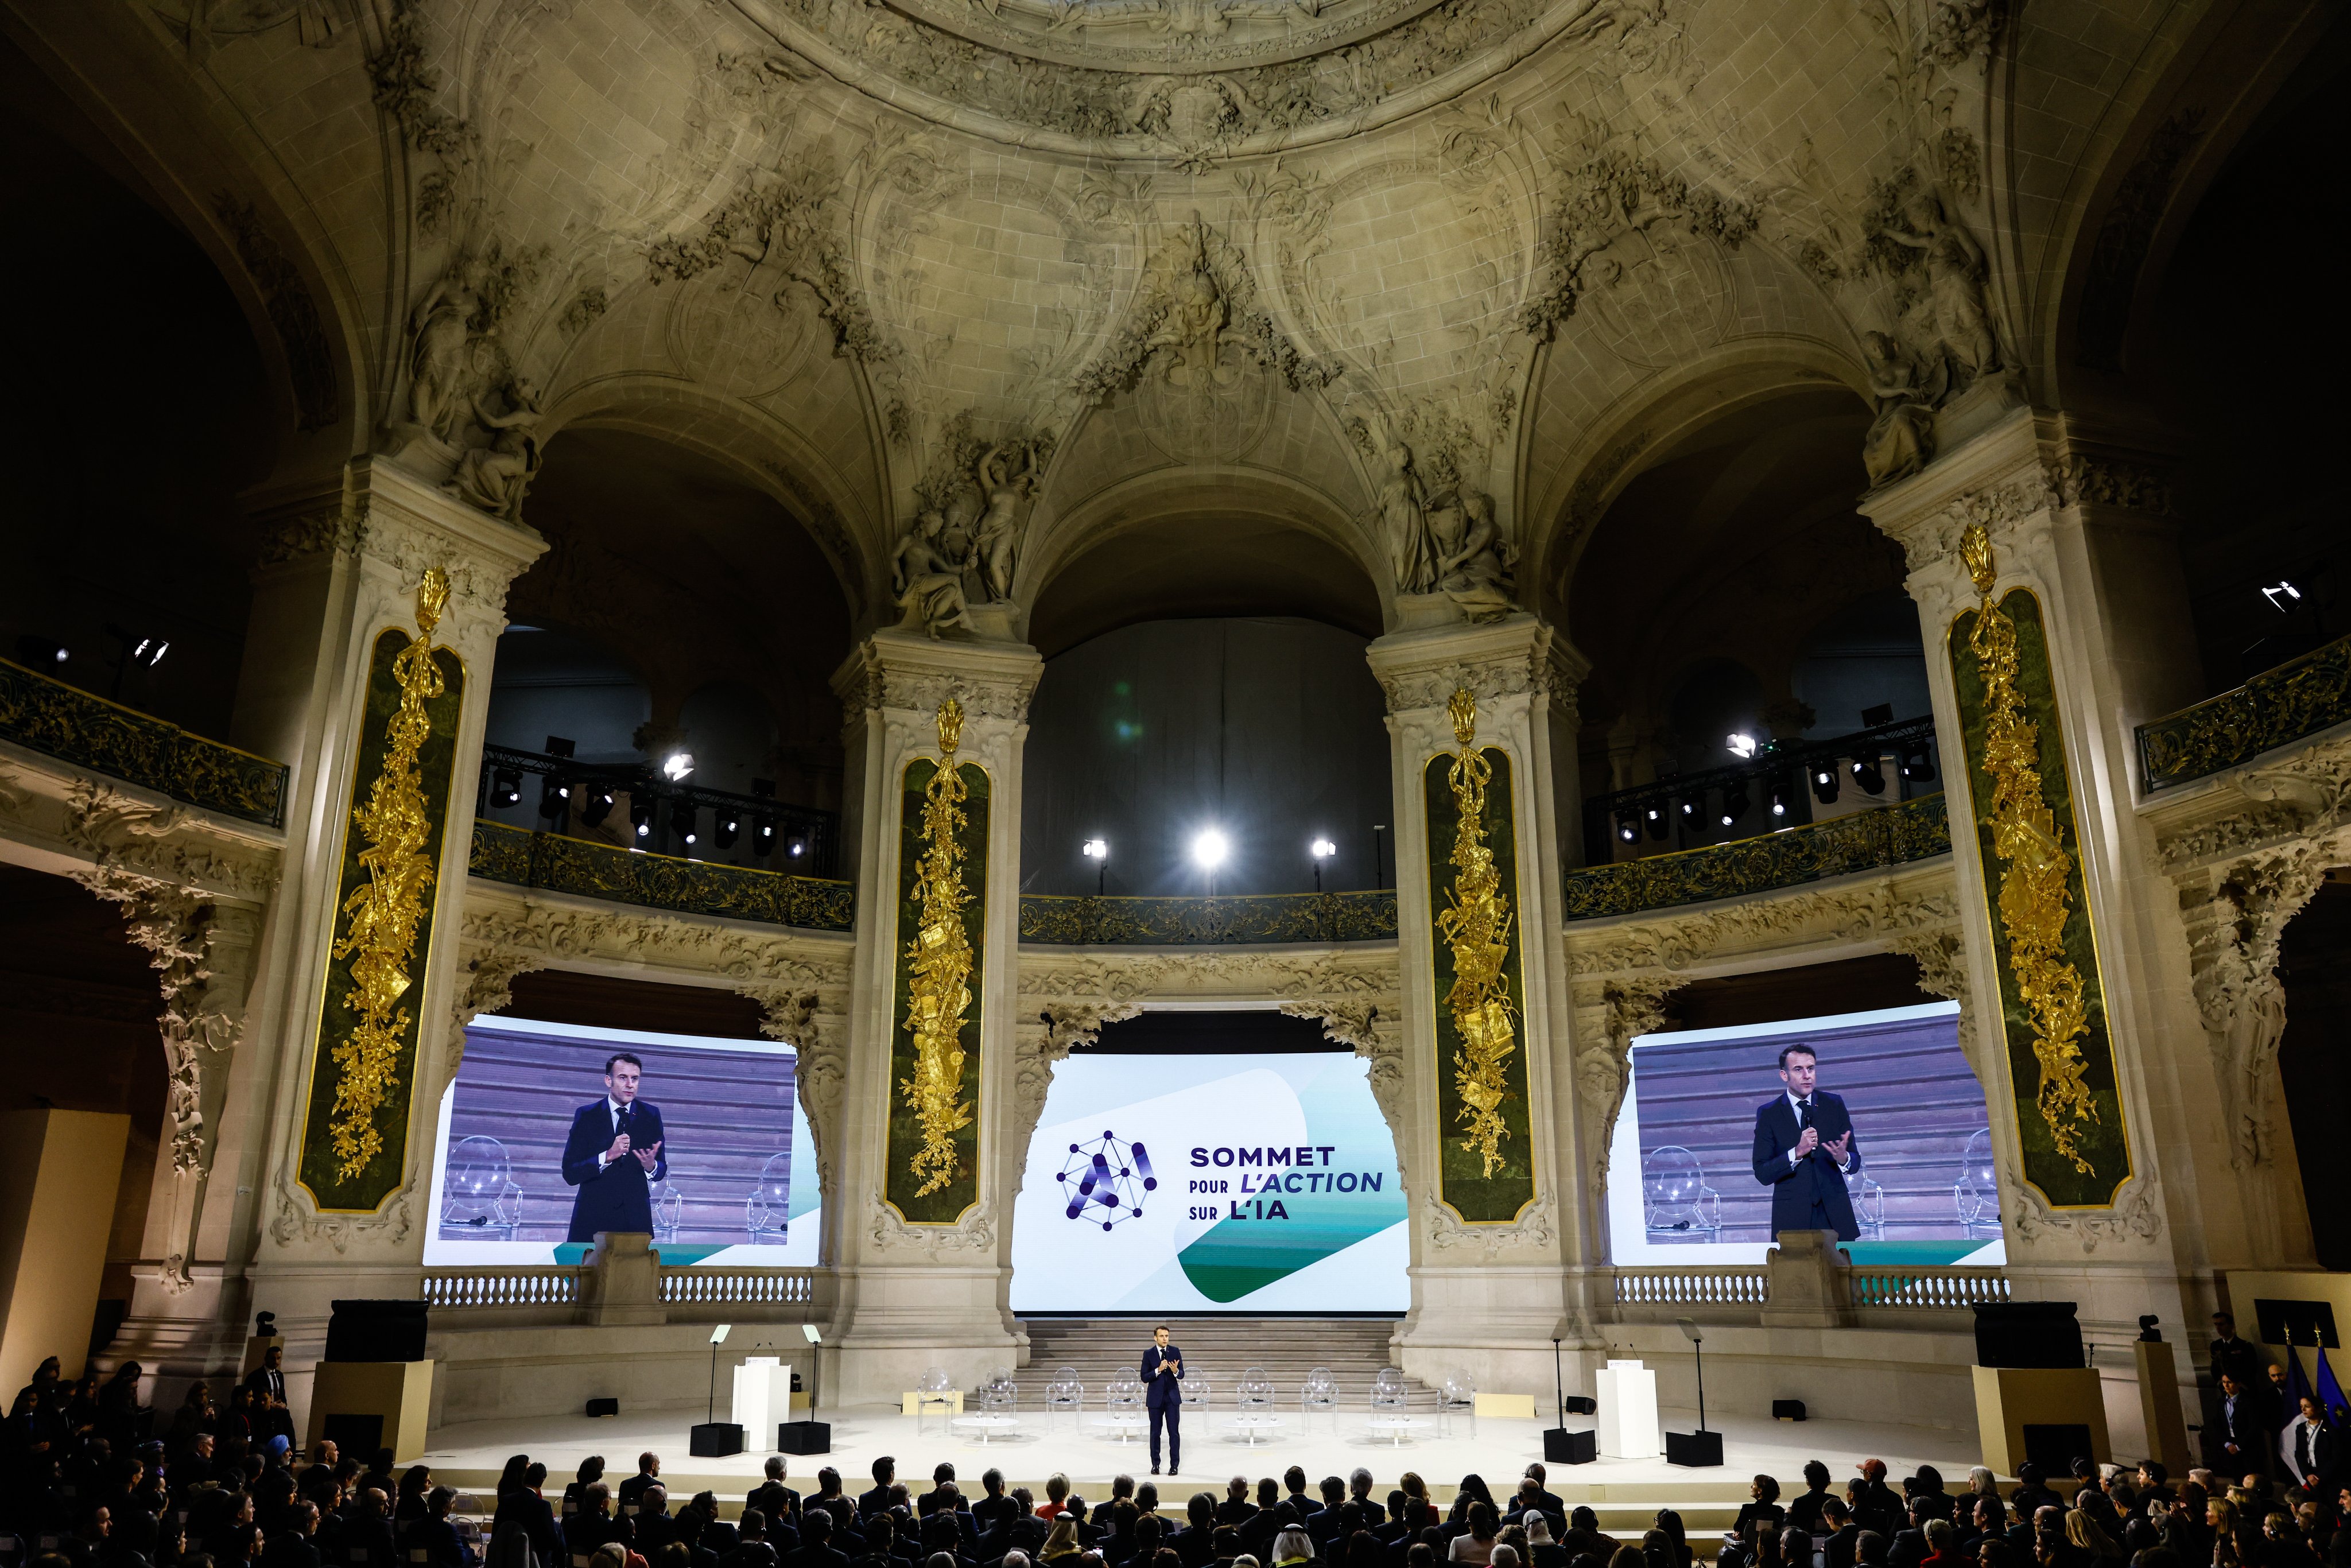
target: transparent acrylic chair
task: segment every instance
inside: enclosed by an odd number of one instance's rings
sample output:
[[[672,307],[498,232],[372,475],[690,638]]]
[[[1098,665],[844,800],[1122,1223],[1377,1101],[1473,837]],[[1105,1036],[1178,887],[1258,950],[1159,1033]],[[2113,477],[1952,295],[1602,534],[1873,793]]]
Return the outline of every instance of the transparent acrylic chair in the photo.
[[[1251,1367],[1245,1371],[1236,1389],[1237,1411],[1243,1416],[1270,1414],[1274,1397],[1274,1387],[1267,1372],[1261,1367]]]
[[[1441,1437],[1448,1422],[1467,1414],[1472,1440],[1476,1437],[1476,1390],[1474,1382],[1467,1373],[1458,1372],[1447,1375],[1439,1393],[1437,1408]]]
[[[767,1160],[753,1188],[747,1197],[745,1219],[747,1242],[757,1245],[783,1245],[789,1241],[789,1208],[790,1154],[778,1152]]]
[[[514,1240],[520,1222],[524,1189],[513,1180],[511,1156],[500,1140],[477,1134],[462,1138],[452,1146],[447,1162],[440,1224],[442,1236],[469,1239]]]
[[[676,1244],[683,1221],[686,1199],[682,1188],[665,1178],[650,1195],[655,1245]]]
[[[1075,1368],[1064,1366],[1058,1370],[1046,1389],[1046,1416],[1049,1428],[1055,1414],[1061,1411],[1070,1412],[1074,1424],[1081,1425],[1085,1390]]]
[[[1301,1432],[1306,1431],[1310,1417],[1318,1412],[1331,1416],[1334,1434],[1337,1428],[1338,1386],[1335,1378],[1328,1367],[1315,1367],[1308,1375],[1301,1388]]]
[[[1134,1440],[1141,1435],[1141,1427],[1133,1417],[1140,1417],[1144,1412],[1144,1393],[1138,1373],[1126,1369],[1113,1378],[1107,1387],[1103,1400],[1106,1415],[1111,1417],[1114,1437],[1121,1442]]]
[[[1952,1186],[1957,1217],[1970,1236],[2000,1234],[2000,1214],[1997,1182],[1989,1128],[1974,1132],[1964,1147],[1959,1176]]]
[[[1666,1145],[1650,1153],[1643,1161],[1643,1190],[1646,1228],[1651,1240],[1713,1241],[1721,1227],[1721,1195],[1705,1183],[1699,1160],[1687,1147]]]
[[[982,1389],[981,1410],[982,1414],[1010,1415],[1017,1413],[1019,1391],[1010,1368],[999,1367],[993,1371]]]
[[[1205,1416],[1213,1390],[1213,1384],[1207,1376],[1188,1375],[1179,1381],[1180,1398],[1186,1414],[1198,1413]]]
[[[935,1412],[940,1416],[944,1427],[956,1412],[956,1401],[952,1398],[951,1380],[944,1368],[934,1366],[925,1371],[916,1385],[917,1436],[921,1434],[926,1417]]]
[[[1886,1216],[1886,1198],[1882,1185],[1865,1175],[1857,1174],[1846,1176],[1846,1184],[1858,1230],[1864,1236],[1879,1239],[1884,1239]]]
[[[1402,1373],[1394,1366],[1379,1369],[1373,1382],[1370,1393],[1369,1407],[1373,1415],[1402,1416],[1406,1413],[1407,1391]]]

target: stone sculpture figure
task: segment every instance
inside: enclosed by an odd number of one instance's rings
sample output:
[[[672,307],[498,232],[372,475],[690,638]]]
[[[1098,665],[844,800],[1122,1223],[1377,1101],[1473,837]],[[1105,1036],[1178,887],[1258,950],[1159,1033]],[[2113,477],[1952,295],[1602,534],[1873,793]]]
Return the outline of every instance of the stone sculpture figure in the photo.
[[[1889,225],[1882,231],[1889,240],[1923,252],[1928,284],[1928,303],[1938,348],[1951,367],[1954,393],[1987,372],[2002,368],[1985,295],[1986,258],[1980,246],[1932,188],[1916,193],[1903,207],[1909,228]]]
[[[946,528],[946,517],[938,508],[925,508],[899,544],[893,557],[893,583],[904,626],[921,626],[932,638],[938,638],[945,628],[955,625],[972,630],[964,583],[967,562],[945,549],[940,539]]]
[[[1436,591],[1448,596],[1472,622],[1496,620],[1509,613],[1511,607],[1511,574],[1504,543],[1494,519],[1490,497],[1465,486],[1446,506],[1429,509],[1432,538],[1437,554]]]
[[[1917,474],[1934,453],[1933,419],[1928,389],[1923,384],[1916,357],[1887,333],[1872,330],[1862,335],[1876,410],[1876,417],[1865,438],[1864,466],[1874,487]]]
[[[1026,462],[1019,474],[1011,473],[1012,454],[1001,444],[988,447],[973,470],[986,504],[974,533],[974,551],[986,591],[993,601],[1009,600],[1023,519],[1019,509],[1037,476],[1035,444],[1026,444]]]
[[[480,308],[480,269],[477,261],[466,256],[453,263],[413,313],[410,404],[412,421],[444,443],[455,440],[469,404],[470,354],[475,319]]]
[[[1209,266],[1207,252],[1207,228],[1196,215],[1186,227],[1188,242],[1184,267],[1168,279],[1166,307],[1158,325],[1144,341],[1146,353],[1167,348],[1174,352],[1165,375],[1170,384],[1204,389],[1212,382],[1228,381],[1238,371],[1219,363],[1229,315],[1228,306]]]
[[[1383,472],[1375,511],[1389,549],[1398,593],[1418,594],[1432,591],[1437,576],[1437,559],[1426,513],[1425,490],[1414,465],[1414,455],[1408,444],[1395,437],[1384,420],[1374,418],[1363,426],[1363,440]]]
[[[508,386],[509,413],[495,414],[477,394],[468,399],[477,422],[496,433],[491,446],[466,451],[445,490],[476,507],[511,521],[518,521],[523,497],[543,461],[542,447],[535,430],[543,414],[538,391],[527,380],[517,377]]]

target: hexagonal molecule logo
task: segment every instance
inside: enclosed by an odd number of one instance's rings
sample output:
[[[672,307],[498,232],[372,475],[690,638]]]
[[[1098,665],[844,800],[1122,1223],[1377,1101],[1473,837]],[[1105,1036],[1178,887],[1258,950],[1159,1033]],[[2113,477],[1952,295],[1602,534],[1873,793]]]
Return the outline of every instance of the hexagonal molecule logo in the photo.
[[[1144,1144],[1118,1139],[1113,1132],[1106,1130],[1100,1139],[1069,1145],[1069,1155],[1058,1177],[1065,1195],[1067,1218],[1098,1223],[1103,1231],[1142,1215],[1145,1194],[1155,1189],[1157,1184]]]

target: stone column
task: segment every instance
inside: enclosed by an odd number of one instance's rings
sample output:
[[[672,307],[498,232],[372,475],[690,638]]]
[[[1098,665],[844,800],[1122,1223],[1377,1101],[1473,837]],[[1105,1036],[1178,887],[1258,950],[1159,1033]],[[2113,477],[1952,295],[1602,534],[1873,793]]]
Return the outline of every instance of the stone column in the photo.
[[[2082,440],[2060,420],[2022,410],[1914,476],[1865,497],[1860,507],[1907,549],[1909,591],[1919,606],[1948,795],[1967,950],[1965,1011],[1979,1020],[2011,1273],[2020,1298],[2074,1300],[2108,1376],[2108,1416],[2118,1451],[2145,1451],[2127,1345],[2140,1312],[2195,1324],[2204,1312],[2180,1288],[2184,1273],[2251,1260],[2237,1235],[2275,1228],[2277,1218],[2232,1203],[2205,1041],[2190,996],[2176,894],[2155,863],[2150,837],[2131,811],[2138,780],[2134,727],[2195,695],[2193,635],[2160,477],[2144,464]],[[1986,855],[1981,832],[1995,819],[1994,774],[2021,779],[2013,762],[1986,758],[1987,719],[1971,740],[1962,716],[1990,710],[1998,659],[1969,649],[1965,630],[1989,603],[2020,625],[2019,716],[2033,726],[2025,757],[2046,783],[2062,768],[2070,785],[2070,811],[2055,810],[2056,846],[2074,861],[2074,883],[2014,823],[2006,852]],[[2063,1052],[2034,1049],[2067,1029],[2032,1026],[2021,992],[2027,977],[2044,994],[2059,966],[2079,976],[2092,1026],[2074,1041],[2085,1062],[2077,1079]],[[2037,956],[2030,931],[2034,911],[2063,921],[2064,946]],[[2046,642],[2046,677],[2032,644]]]
[[[292,764],[283,880],[261,946],[246,1072],[231,1087],[228,1123],[249,1129],[238,1172],[251,1292],[231,1311],[273,1310],[287,1338],[290,1391],[303,1396],[334,1297],[413,1295],[424,1241],[437,1103],[454,1060],[451,1005],[483,732],[508,584],[547,548],[535,531],[481,512],[378,458],[354,461],[335,491],[273,497],[235,722],[238,737]],[[381,841],[352,820],[392,767],[389,732],[398,688],[383,689],[386,632],[419,633],[421,583],[437,569],[447,588],[430,642],[455,655],[449,689],[424,704],[432,725],[417,757],[439,835],[425,913],[397,967],[408,982],[396,1005],[414,1029],[392,1030],[369,1175],[321,1199],[319,1154],[338,1124],[355,1135],[360,1124],[313,1100],[314,1077],[330,1099],[352,1065],[333,1054],[355,1037],[338,1009],[355,984],[337,947],[353,935],[347,899],[379,881],[360,870],[347,889],[345,854]],[[221,1325],[224,1361],[243,1331],[234,1319]]]
[[[1043,663],[1031,647],[1002,641],[940,641],[893,627],[868,637],[833,676],[846,710],[843,845],[859,894],[838,1187],[826,1195],[828,1243],[841,1299],[824,1357],[827,1398],[841,1403],[895,1399],[926,1366],[938,1365],[967,1388],[998,1366],[1017,1364],[1019,1354],[1008,1311],[1011,1198],[1021,1159],[1014,1092],[1021,767],[1028,706]],[[908,1089],[919,1051],[900,988],[923,908],[909,873],[925,852],[923,780],[942,759],[941,708],[952,701],[961,713],[954,757],[959,777],[974,765],[985,775],[985,831],[977,789],[960,805],[968,824],[956,870],[965,888],[964,929],[974,948],[962,1048],[979,1056],[954,1100],[969,1124],[950,1134],[954,1154],[916,1164],[924,1145]],[[984,873],[971,862],[984,847]]]
[[[1578,800],[1573,691],[1589,664],[1543,623],[1519,613],[1496,622],[1396,632],[1373,643],[1366,656],[1386,695],[1392,744],[1407,1124],[1400,1153],[1413,1202],[1414,1311],[1397,1339],[1404,1368],[1431,1384],[1463,1370],[1484,1387],[1539,1387],[1551,1381],[1551,1338],[1576,1308],[1566,1269],[1593,1246],[1575,1173],[1579,1160],[1567,990],[1559,933],[1562,837]],[[1456,860],[1463,852],[1454,770],[1469,722],[1475,725],[1468,748],[1487,763],[1485,834],[1507,902],[1512,957],[1502,973],[1513,1038],[1495,1076],[1462,1065],[1471,1037],[1498,1038],[1492,1009],[1462,1018],[1471,997],[1456,980],[1475,967],[1459,961],[1439,917],[1478,890]],[[1479,1113],[1490,1104],[1499,1127]]]

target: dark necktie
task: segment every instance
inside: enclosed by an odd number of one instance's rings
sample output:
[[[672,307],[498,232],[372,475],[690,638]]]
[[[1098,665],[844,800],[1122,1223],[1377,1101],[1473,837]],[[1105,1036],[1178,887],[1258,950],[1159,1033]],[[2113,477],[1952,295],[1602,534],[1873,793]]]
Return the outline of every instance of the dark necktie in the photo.
[[[622,1105],[616,1110],[615,1135],[631,1134],[632,1107],[628,1105]]]
[[[1809,1097],[1798,1101],[1800,1130],[1813,1126],[1813,1102]]]

